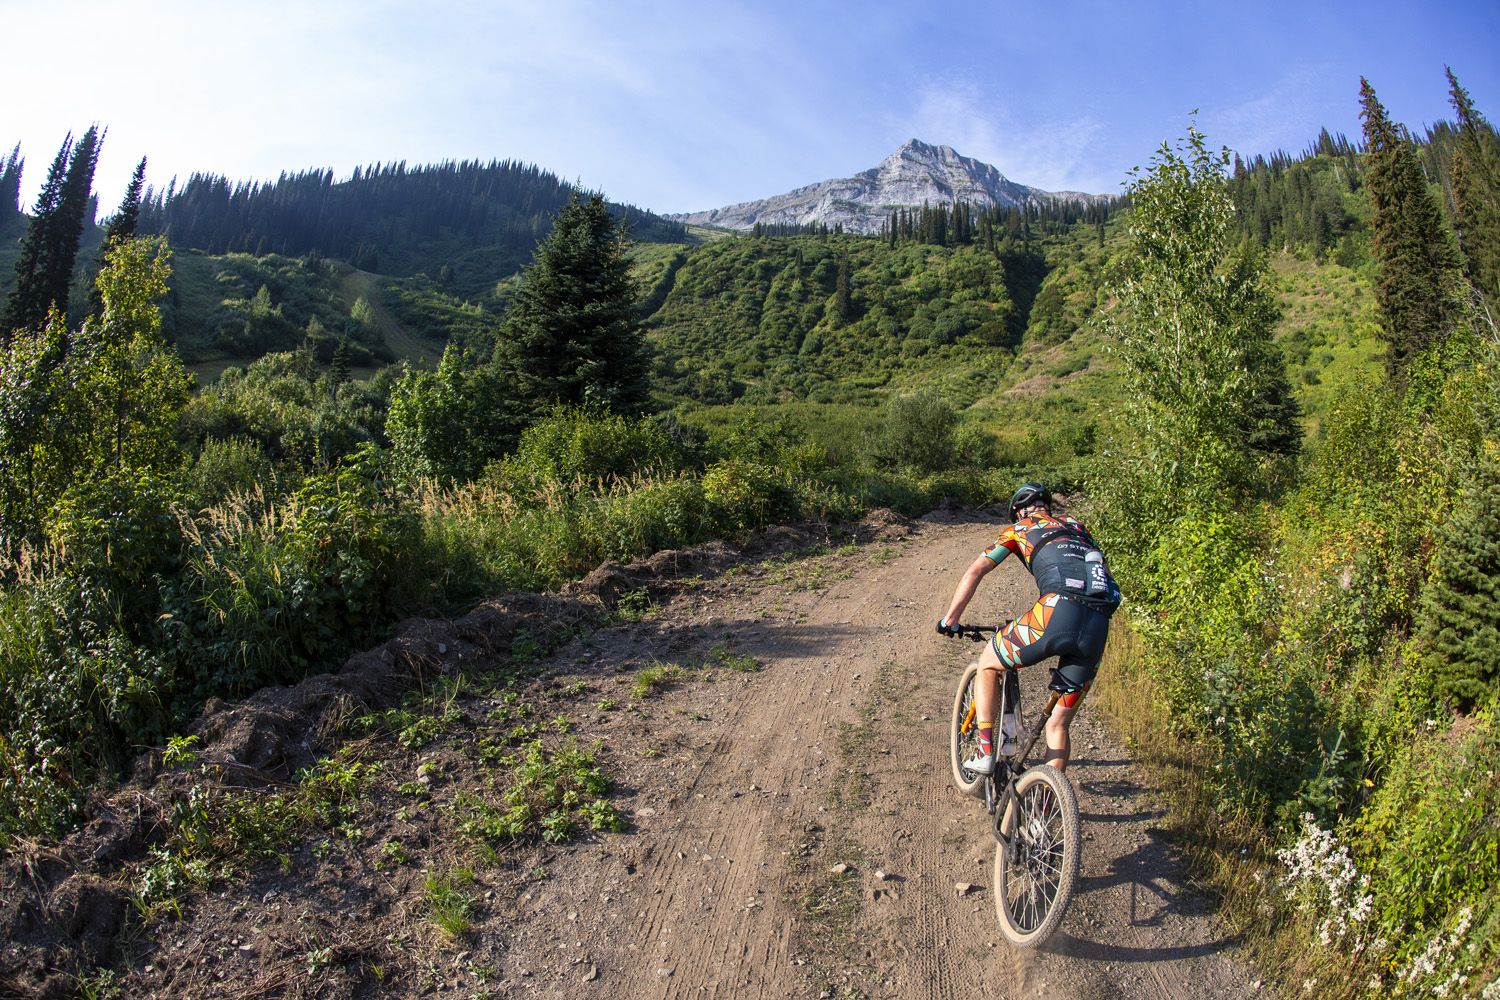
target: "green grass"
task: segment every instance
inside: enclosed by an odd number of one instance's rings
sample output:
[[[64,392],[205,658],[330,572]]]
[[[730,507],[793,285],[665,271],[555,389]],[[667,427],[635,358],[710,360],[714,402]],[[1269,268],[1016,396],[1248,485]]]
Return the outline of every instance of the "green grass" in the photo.
[[[455,875],[441,876],[429,872],[425,881],[425,901],[433,921],[449,938],[459,938],[469,930],[474,912],[474,899],[454,886]],[[462,882],[462,873],[458,873],[457,879]],[[468,881],[472,881],[471,874]]]
[[[642,668],[636,673],[631,690],[632,696],[639,700],[651,697],[663,689],[681,681],[685,675],[682,668],[676,663],[655,663],[650,666]]]

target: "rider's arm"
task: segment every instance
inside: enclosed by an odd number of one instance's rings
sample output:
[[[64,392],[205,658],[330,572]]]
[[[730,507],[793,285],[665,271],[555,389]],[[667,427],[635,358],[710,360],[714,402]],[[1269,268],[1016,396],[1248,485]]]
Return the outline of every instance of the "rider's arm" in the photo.
[[[998,561],[991,558],[988,552],[979,556],[966,570],[955,591],[950,607],[942,620],[949,625],[958,624],[967,605],[972,598],[981,579],[998,565]]]

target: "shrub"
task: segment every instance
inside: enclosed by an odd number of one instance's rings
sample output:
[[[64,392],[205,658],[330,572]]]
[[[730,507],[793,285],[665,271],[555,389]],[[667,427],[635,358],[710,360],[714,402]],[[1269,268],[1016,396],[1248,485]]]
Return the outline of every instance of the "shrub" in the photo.
[[[783,473],[751,461],[725,460],[717,463],[706,471],[702,480],[704,497],[711,509],[714,520],[719,528],[727,531],[746,530],[793,517],[800,511],[796,495]]]
[[[951,405],[930,391],[895,396],[887,403],[885,421],[873,457],[889,465],[914,468],[926,472],[938,471],[950,467],[954,457],[954,431],[958,417]]]
[[[197,458],[183,475],[184,485],[200,503],[210,506],[223,502],[232,494],[251,492],[274,480],[273,464],[256,442],[243,434],[225,438],[210,438],[205,441]]]
[[[632,419],[620,415],[576,409],[555,408],[550,414],[524,431],[515,454],[489,471],[490,478],[513,488],[533,488],[544,482],[571,484],[576,480],[597,483],[649,471],[679,471],[688,465],[684,447],[671,438],[661,423],[649,417]]]

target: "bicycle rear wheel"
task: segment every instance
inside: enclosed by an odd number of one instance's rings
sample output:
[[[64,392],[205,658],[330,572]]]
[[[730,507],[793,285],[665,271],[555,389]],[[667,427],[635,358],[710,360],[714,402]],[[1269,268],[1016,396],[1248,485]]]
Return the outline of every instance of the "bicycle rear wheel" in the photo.
[[[971,796],[982,797],[985,776],[962,767],[964,761],[971,759],[981,753],[975,705],[975,691],[979,676],[979,666],[977,661],[969,664],[960,679],[955,697],[950,736],[950,753],[953,778],[959,790]]]
[[[1075,790],[1063,773],[1046,764],[1031,768],[1018,780],[1008,832],[1013,845],[999,844],[995,867],[995,893],[997,914],[1003,935],[1017,948],[1033,948],[1052,934],[1060,923],[1077,882],[1081,850],[1081,828]]]

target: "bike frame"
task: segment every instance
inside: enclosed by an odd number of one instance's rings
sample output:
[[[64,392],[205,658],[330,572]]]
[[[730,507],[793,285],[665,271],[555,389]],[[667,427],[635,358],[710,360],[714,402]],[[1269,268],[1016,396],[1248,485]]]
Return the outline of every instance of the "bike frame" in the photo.
[[[1062,695],[1053,691],[1041,714],[1032,726],[1023,745],[1017,753],[1008,758],[997,757],[993,770],[985,779],[985,805],[992,818],[992,830],[996,840],[1008,851],[1012,848],[1013,838],[1002,830],[1006,810],[1014,800],[1017,782],[1028,769],[1025,763],[1045,729],[1046,724]],[[1000,630],[1001,626],[989,627],[957,625],[953,634],[979,642]],[[1000,683],[1001,717],[1005,715],[1008,692],[1002,678]],[[1019,703],[1013,709],[1019,723],[1021,716]],[[972,720],[973,710],[965,721],[965,731]]]

